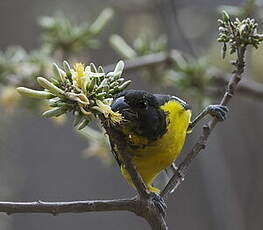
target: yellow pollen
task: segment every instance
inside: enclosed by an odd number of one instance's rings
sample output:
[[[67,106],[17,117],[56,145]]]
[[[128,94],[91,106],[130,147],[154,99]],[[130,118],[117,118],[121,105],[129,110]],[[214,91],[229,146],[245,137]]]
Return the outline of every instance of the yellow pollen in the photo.
[[[122,115],[118,112],[114,112],[112,110],[109,114],[109,117],[111,121],[115,124],[117,123],[117,124],[121,123],[121,122],[123,119]]]
[[[78,77],[83,77],[85,75],[84,70],[84,65],[81,63],[75,63],[74,66],[74,68],[76,72]]]

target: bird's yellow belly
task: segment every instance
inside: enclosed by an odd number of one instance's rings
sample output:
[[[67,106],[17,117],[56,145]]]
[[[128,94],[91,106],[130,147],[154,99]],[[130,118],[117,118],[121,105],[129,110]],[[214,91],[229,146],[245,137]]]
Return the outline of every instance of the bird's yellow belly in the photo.
[[[144,182],[150,191],[158,192],[158,189],[152,187],[151,185],[153,181],[158,175],[161,171],[170,166],[176,159],[180,153],[185,141],[185,138],[190,119],[191,113],[190,111],[184,111],[181,115],[180,119],[175,119],[181,122],[179,123],[175,122],[175,120],[169,124],[167,131],[161,138],[147,145],[143,148],[141,148],[134,150],[130,150],[129,154],[133,155],[132,159],[135,166],[137,170],[140,174]],[[122,173],[127,181],[131,184],[131,180],[127,171],[122,168]],[[171,120],[176,118],[170,117]]]

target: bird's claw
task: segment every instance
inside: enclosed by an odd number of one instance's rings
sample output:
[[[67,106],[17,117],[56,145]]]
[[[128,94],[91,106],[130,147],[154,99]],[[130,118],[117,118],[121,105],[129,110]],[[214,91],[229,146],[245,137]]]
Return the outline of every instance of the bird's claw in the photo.
[[[152,197],[152,200],[155,205],[159,210],[163,217],[167,216],[166,215],[166,212],[165,211],[167,208],[167,206],[163,198],[157,193],[151,193]]]
[[[227,117],[227,113],[229,110],[226,106],[220,105],[209,105],[207,108],[208,113],[212,116],[215,117],[221,121],[224,121]]]

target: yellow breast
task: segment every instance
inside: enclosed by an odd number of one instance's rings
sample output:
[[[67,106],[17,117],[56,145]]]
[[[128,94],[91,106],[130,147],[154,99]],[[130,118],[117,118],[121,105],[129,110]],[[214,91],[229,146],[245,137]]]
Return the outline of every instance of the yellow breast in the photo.
[[[139,138],[135,136],[130,136],[131,141],[136,144],[145,144],[145,147],[134,150],[129,153],[133,156],[133,162],[141,175],[144,181],[148,185],[150,185],[158,174],[164,169],[173,163],[180,153],[185,141],[185,138],[190,120],[191,116],[191,111],[189,110],[186,111],[178,102],[174,101],[170,101],[166,103],[160,108],[168,115],[166,116],[167,122],[167,130],[165,134],[157,140],[151,142],[145,139]],[[128,181],[129,179],[127,173],[125,170],[121,170]]]

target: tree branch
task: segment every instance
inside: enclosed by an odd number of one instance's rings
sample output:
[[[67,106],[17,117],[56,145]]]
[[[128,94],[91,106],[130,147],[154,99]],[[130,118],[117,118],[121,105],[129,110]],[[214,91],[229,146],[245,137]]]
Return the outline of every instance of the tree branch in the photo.
[[[138,204],[139,204],[137,200],[133,198],[129,199],[104,200],[82,201],[57,202],[46,202],[42,201],[28,202],[0,202],[0,212],[3,212],[9,215],[16,213],[47,213],[51,214],[56,215],[64,213],[76,213],[89,212],[112,211],[129,211],[137,213]]]
[[[250,97],[252,97],[258,100],[262,100],[263,98],[263,84],[256,82],[252,80],[248,80],[248,77],[246,77],[246,78],[242,80],[238,86],[238,89],[237,93],[245,95],[247,95]],[[219,85],[224,86],[229,82],[230,78],[231,77],[222,75],[218,74],[218,75],[213,76],[213,78],[216,82]]]
[[[130,155],[126,153],[124,144],[125,146],[126,141],[123,137],[122,133],[118,133],[120,132],[113,127],[103,116],[99,116],[102,123],[102,125],[105,129],[107,134],[108,134],[110,140],[114,138],[114,142],[118,145],[118,150],[124,163],[125,168],[128,172],[130,176],[134,186],[136,189],[141,199],[146,200],[150,197],[148,193],[145,185],[140,175],[135,168],[132,162],[131,156]],[[114,145],[111,150],[114,151]]]
[[[102,116],[101,118],[102,124],[108,134],[109,138],[113,138],[118,147],[118,153],[120,154],[126,170],[127,170],[131,178],[133,184],[136,190],[139,195],[137,208],[135,213],[145,218],[153,230],[167,230],[168,228],[165,220],[161,213],[161,210],[157,208],[155,204],[152,199],[151,193],[148,192],[146,187],[140,175],[133,164],[131,156],[125,151],[125,146],[126,140],[124,139],[122,134],[118,132],[119,131],[113,128]],[[114,146],[113,149],[114,152]]]
[[[130,59],[126,60],[125,61],[125,71],[128,72],[134,71],[141,68],[154,66],[157,65],[165,63],[169,63],[171,57],[174,52],[178,52],[179,51],[172,50],[171,53],[166,52],[162,52],[146,55]],[[115,64],[111,64],[104,67],[103,67],[106,73],[107,72],[115,68]]]

